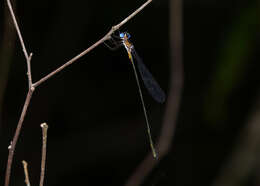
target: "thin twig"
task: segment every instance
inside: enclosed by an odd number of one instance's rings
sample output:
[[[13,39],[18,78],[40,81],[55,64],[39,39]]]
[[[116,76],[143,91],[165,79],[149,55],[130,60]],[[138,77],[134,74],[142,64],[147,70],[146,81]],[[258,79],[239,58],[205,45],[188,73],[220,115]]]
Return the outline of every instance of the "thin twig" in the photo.
[[[39,85],[47,80],[56,74],[61,71],[66,67],[70,65],[85,55],[98,46],[103,43],[107,40],[111,38],[111,35],[123,25],[126,23],[137,14],[142,10],[150,3],[153,1],[151,0],[149,0],[146,2],[140,7],[131,14],[126,18],[118,24],[113,26],[107,34],[95,43],[85,50],[76,56],[74,57],[58,68],[45,76],[35,83],[32,85],[35,87],[39,86]]]
[[[29,59],[28,53],[25,46],[22,35],[19,28],[14,12],[12,6],[10,2],[10,0],[7,0],[7,5],[8,3],[9,10],[11,14],[12,20],[13,18],[14,25],[16,29],[20,42],[22,46],[22,47],[26,60],[28,60],[28,57]]]
[[[29,89],[27,95],[23,108],[20,118],[17,125],[16,131],[10,146],[8,147],[9,151],[7,165],[5,179],[5,186],[8,186],[10,181],[11,170],[13,158],[15,150],[16,144],[18,140],[22,126],[31,98],[34,91],[34,87],[32,85],[31,68],[31,64],[30,64],[32,56],[32,52],[29,57],[25,46],[22,35],[19,28],[14,12],[12,6],[10,2],[10,0],[7,0],[8,7],[11,14],[12,19],[17,33],[21,44],[24,55],[26,59],[27,67],[27,72]]]
[[[117,30],[123,25],[129,21],[131,19],[137,14],[145,8],[148,4],[152,2],[152,0],[147,0],[147,2],[146,2],[131,14],[118,24],[112,27],[113,32]]]
[[[39,86],[39,85],[47,80],[56,74],[61,71],[66,67],[70,65],[85,55],[96,47],[101,44],[109,38],[110,37],[108,36],[112,34],[111,30],[110,32],[109,30],[109,35],[108,34],[91,46],[87,49],[85,50],[81,53],[76,56],[58,68],[42,78],[40,80],[33,84],[33,85],[35,88]]]
[[[7,186],[9,185],[11,170],[12,163],[15,149],[16,145],[17,142],[19,137],[22,126],[27,110],[33,93],[33,90],[30,89],[27,94],[27,95],[23,108],[19,121],[17,125],[16,131],[10,146],[8,147],[9,151],[7,165],[5,179],[5,186]]]
[[[23,163],[25,178],[25,182],[27,186],[30,186],[30,183],[28,169],[28,163],[24,160],[21,162]]]
[[[32,83],[31,68],[31,64],[32,54],[31,52],[29,56],[28,53],[24,43],[22,35],[18,24],[13,10],[12,6],[10,2],[10,0],[7,0],[8,7],[11,14],[12,19],[16,30],[20,41],[20,43],[22,47],[22,49],[24,53],[24,55],[26,59],[27,67],[27,71],[28,81],[29,89],[33,88],[32,87]]]
[[[27,71],[28,81],[29,89],[33,88],[32,87],[32,82],[31,67],[31,61],[33,53],[30,53],[30,54],[27,60]]]
[[[42,154],[41,169],[40,180],[40,184],[38,185],[43,186],[44,181],[45,169],[46,160],[47,142],[47,133],[48,127],[47,123],[43,123],[40,125],[42,129]]]
[[[183,82],[183,74],[182,51],[182,0],[171,0],[170,3],[170,35],[171,73],[170,88],[166,111],[162,128],[161,133],[156,147],[159,156],[156,162],[150,154],[150,152],[136,169],[131,176],[127,181],[125,185],[128,186],[136,186],[141,185],[145,178],[159,162],[162,157],[166,155],[170,148],[175,129],[178,111],[180,105],[181,97]]]
[[[32,54],[31,52],[29,57],[27,51],[17,22],[16,19],[10,0],[7,0],[7,2],[14,24],[16,30],[19,37],[20,43],[21,43],[23,52],[26,59],[27,65],[27,72],[29,88],[25,102],[23,108],[13,139],[10,146],[8,147],[9,151],[6,171],[5,180],[5,186],[9,186],[11,172],[11,168],[15,149],[16,145],[22,126],[27,110],[29,104],[33,93],[36,87],[47,80],[53,76],[57,73],[61,71],[66,67],[70,65],[78,59],[85,55],[96,47],[101,44],[112,37],[110,36],[124,24],[127,22],[142,10],[150,3],[152,2],[152,0],[148,0],[140,7],[118,24],[112,27],[108,33],[102,38],[95,43],[87,49],[70,60],[66,62],[66,63],[44,77],[35,83],[34,84],[32,80],[31,69],[31,60]]]

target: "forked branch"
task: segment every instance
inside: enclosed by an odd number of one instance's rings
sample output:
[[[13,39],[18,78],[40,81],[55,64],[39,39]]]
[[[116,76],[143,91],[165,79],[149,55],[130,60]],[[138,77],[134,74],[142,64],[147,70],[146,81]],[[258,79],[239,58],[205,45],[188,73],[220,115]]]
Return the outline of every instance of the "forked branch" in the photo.
[[[32,53],[29,55],[24,43],[24,41],[19,27],[12,7],[10,0],[7,0],[7,4],[17,33],[21,44],[24,55],[26,59],[27,65],[27,72],[29,89],[27,95],[23,108],[14,136],[9,149],[8,159],[7,163],[5,179],[5,186],[9,186],[10,177],[13,158],[16,146],[20,133],[24,119],[26,115],[29,104],[32,97],[32,95],[36,87],[40,86],[39,85],[47,80],[65,68],[70,65],[89,52],[105,41],[110,39],[112,34],[131,19],[137,14],[145,8],[148,4],[152,2],[152,0],[148,0],[131,14],[118,24],[113,26],[107,34],[95,43],[85,50],[70,60],[68,61],[58,68],[45,76],[39,80],[37,82],[33,83],[31,72],[31,65]]]

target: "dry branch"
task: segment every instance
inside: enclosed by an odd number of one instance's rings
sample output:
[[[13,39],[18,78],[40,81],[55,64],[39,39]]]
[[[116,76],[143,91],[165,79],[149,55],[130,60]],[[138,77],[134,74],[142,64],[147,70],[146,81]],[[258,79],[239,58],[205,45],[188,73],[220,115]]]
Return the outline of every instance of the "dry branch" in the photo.
[[[23,163],[25,178],[25,182],[27,186],[30,186],[30,183],[28,169],[28,163],[24,160],[21,162]]]
[[[5,186],[9,186],[11,171],[12,163],[17,141],[18,141],[24,119],[33,93],[36,87],[40,86],[39,85],[47,80],[65,68],[70,65],[89,52],[105,41],[110,39],[112,34],[131,19],[137,14],[145,8],[148,4],[152,2],[152,0],[148,0],[131,14],[118,24],[113,26],[110,30],[106,35],[91,46],[58,68],[45,76],[41,79],[35,83],[33,83],[31,72],[31,62],[32,54],[31,52],[29,56],[18,24],[11,4],[9,0],[7,0],[7,3],[12,19],[21,44],[24,55],[26,60],[27,66],[28,85],[29,87],[26,99],[23,108],[14,136],[9,149],[8,159],[7,163],[5,179]]]
[[[44,180],[45,170],[46,160],[47,144],[47,133],[48,127],[47,123],[43,123],[40,125],[42,129],[42,154],[41,169],[40,180],[40,184],[38,185],[43,186]]]

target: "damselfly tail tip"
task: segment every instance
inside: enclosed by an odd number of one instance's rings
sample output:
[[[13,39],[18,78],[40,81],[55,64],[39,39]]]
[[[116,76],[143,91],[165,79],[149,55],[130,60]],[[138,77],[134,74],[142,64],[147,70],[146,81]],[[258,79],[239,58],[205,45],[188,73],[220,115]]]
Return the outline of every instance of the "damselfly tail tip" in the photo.
[[[150,143],[152,154],[154,159],[157,159],[158,157],[158,156],[153,143],[151,140]]]
[[[155,159],[159,158],[158,157],[157,153],[153,150],[152,152],[154,160]]]

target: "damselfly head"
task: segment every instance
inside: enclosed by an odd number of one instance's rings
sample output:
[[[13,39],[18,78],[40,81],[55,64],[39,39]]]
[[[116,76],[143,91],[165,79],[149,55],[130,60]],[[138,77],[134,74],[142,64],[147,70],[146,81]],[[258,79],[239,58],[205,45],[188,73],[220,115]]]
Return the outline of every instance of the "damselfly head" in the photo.
[[[121,32],[119,35],[120,38],[122,39],[126,37],[128,39],[132,36],[127,32]]]

